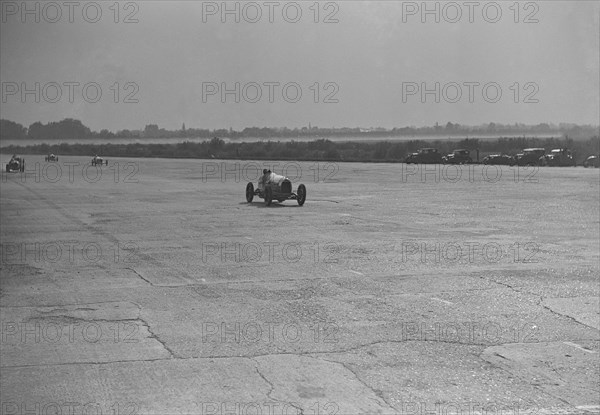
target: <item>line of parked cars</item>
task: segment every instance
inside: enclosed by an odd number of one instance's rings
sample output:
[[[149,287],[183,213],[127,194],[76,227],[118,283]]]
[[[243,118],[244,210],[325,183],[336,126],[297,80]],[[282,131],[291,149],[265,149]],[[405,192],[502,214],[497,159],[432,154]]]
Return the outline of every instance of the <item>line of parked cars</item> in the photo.
[[[410,153],[404,161],[405,163],[410,164],[464,164],[472,163],[473,161],[470,155],[470,151],[465,149],[458,149],[443,157],[436,148],[423,148],[418,150],[418,152]]]
[[[486,165],[533,166],[552,166],[556,167],[569,166],[577,166],[573,152],[566,148],[559,148],[551,150],[547,155],[545,148],[526,148],[520,153],[513,156],[505,154],[492,154],[483,158],[482,163]],[[408,164],[465,164],[474,163],[468,149],[457,149],[443,157],[436,148],[423,148],[414,153],[410,153],[403,161]],[[600,163],[600,156],[590,155],[583,163],[583,167],[599,167]]]

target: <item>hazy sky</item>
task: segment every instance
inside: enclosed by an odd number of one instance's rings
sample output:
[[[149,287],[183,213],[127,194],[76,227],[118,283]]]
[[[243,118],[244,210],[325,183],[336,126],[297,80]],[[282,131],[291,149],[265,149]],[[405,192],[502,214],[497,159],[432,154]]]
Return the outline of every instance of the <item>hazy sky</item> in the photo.
[[[476,2],[427,2],[428,15],[421,2],[382,1],[218,2],[183,1],[25,2],[3,1],[0,39],[1,117],[27,125],[75,117],[94,130],[142,129],[151,122],[169,130],[181,127],[234,128],[273,126],[370,127],[419,126],[450,122],[462,124],[568,122],[598,125],[599,121],[600,1]],[[222,86],[232,91],[221,96]],[[431,92],[422,97],[423,86]],[[233,12],[222,16],[224,7]]]

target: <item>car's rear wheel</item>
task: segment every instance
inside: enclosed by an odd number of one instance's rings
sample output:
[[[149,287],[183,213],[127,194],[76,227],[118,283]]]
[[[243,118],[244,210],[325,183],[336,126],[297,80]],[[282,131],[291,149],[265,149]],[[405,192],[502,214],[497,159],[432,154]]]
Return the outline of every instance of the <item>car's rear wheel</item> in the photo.
[[[246,187],[246,199],[248,203],[251,203],[253,201],[254,193],[254,187],[252,182],[249,182]]]
[[[24,172],[25,168],[25,162],[23,159],[21,164],[20,171],[20,172]]]
[[[298,186],[297,193],[297,199],[298,205],[302,206],[305,202],[306,198],[306,189],[305,185],[301,184]]]
[[[270,187],[266,187],[265,190],[265,204],[266,206],[270,206],[272,202],[273,197],[273,193],[271,188]]]

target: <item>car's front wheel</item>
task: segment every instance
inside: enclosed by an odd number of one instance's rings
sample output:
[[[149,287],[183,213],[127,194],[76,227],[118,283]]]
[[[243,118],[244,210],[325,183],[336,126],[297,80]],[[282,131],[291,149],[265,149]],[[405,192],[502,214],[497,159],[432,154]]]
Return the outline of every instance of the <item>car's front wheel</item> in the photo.
[[[297,201],[299,206],[301,206],[305,203],[306,197],[306,188],[304,184],[300,184],[298,187],[297,192]]]
[[[248,203],[251,203],[253,201],[254,193],[254,187],[252,182],[249,182],[246,187],[246,199]]]

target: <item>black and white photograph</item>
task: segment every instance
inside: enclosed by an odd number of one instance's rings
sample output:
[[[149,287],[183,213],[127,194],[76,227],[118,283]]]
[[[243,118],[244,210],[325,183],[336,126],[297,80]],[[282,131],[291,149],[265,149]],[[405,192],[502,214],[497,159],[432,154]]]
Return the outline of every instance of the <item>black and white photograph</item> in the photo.
[[[225,0],[0,0],[0,415],[600,415],[600,2],[596,0],[416,0]]]

